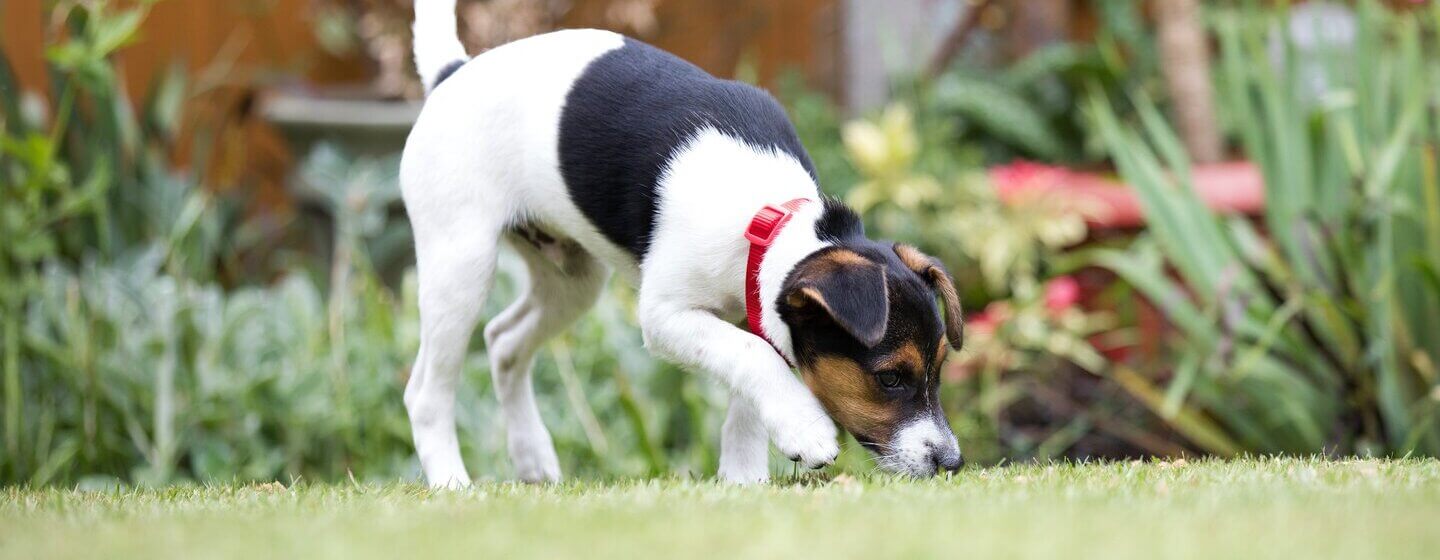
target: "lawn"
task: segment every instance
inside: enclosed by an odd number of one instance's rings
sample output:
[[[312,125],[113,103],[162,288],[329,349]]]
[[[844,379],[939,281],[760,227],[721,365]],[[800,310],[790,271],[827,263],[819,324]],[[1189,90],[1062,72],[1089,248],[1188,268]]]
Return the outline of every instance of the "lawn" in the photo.
[[[0,557],[9,558],[337,558],[457,556],[484,558],[630,557],[845,558],[884,557],[996,558],[1001,557],[1236,557],[1433,558],[1440,550],[1440,460],[1259,460],[1037,465],[968,469],[951,478],[926,481],[823,475],[782,479],[769,487],[731,488],[708,481],[671,480],[575,483],[545,487],[492,483],[461,492],[435,492],[409,485],[243,485],[94,492],[0,489]]]

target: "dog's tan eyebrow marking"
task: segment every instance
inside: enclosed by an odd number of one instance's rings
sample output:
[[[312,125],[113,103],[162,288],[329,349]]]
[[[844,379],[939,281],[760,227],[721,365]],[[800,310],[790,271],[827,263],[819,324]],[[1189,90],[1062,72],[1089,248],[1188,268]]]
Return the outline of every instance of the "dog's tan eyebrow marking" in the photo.
[[[861,255],[853,251],[846,249],[839,249],[831,252],[823,257],[830,264],[834,266],[863,266],[876,264]]]
[[[876,370],[898,369],[913,372],[923,372],[925,368],[921,352],[913,342],[906,342],[894,352],[886,356],[876,363]]]
[[[832,273],[846,266],[879,266],[859,254],[848,249],[839,248],[828,252],[807,265],[802,269],[796,271],[802,277],[813,277]]]

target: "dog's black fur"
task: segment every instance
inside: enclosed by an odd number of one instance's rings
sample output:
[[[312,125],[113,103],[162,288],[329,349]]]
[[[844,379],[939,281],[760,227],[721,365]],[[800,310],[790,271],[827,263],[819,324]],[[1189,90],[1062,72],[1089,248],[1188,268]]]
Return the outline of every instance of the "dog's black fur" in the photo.
[[[626,38],[624,46],[603,55],[591,62],[569,92],[561,115],[559,153],[561,172],[573,201],[592,224],[612,242],[628,250],[638,261],[643,261],[655,222],[658,183],[668,161],[703,127],[710,127],[755,146],[773,149],[794,157],[814,178],[814,168],[782,106],[762,90],[740,82],[715,78],[689,62],[642,42]]]

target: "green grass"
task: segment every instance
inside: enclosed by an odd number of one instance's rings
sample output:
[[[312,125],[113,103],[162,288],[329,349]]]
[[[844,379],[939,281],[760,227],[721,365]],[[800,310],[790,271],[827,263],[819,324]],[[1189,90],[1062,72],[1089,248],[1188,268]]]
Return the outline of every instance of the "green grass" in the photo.
[[[1440,460],[1264,460],[1016,466],[967,470],[952,478],[929,481],[817,476],[781,480],[767,487],[731,488],[707,481],[582,482],[546,487],[488,483],[464,492],[435,492],[408,485],[245,485],[95,492],[13,488],[0,490],[0,557],[24,559],[82,557],[125,558],[336,558],[456,556],[479,557],[742,557],[746,558],[917,557],[980,558],[1015,557],[1431,557],[1440,547]]]

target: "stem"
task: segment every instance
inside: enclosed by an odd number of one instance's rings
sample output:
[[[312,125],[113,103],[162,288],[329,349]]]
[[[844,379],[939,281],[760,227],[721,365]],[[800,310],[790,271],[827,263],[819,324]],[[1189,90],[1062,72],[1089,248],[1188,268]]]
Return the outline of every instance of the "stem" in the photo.
[[[155,436],[151,454],[151,462],[159,476],[155,482],[162,483],[168,480],[173,464],[173,458],[175,451],[174,425],[175,415],[175,376],[177,365],[178,328],[176,313],[172,312],[167,319],[166,340],[164,351],[155,382],[155,404],[153,420]]]
[[[584,389],[579,379],[567,344],[559,340],[551,345],[551,351],[572,409],[576,411],[583,430],[593,453],[602,459],[608,455],[608,441],[592,408],[584,396]]]
[[[334,239],[335,253],[331,264],[328,327],[330,342],[332,384],[336,400],[335,409],[344,432],[343,441],[349,444],[346,449],[358,448],[351,409],[345,324],[346,302],[350,293],[350,278],[354,257],[354,245],[359,242],[349,234],[353,230],[342,205],[337,213]],[[346,452],[341,452],[341,461],[349,463]]]
[[[20,456],[20,441],[23,399],[22,401],[19,365],[19,324],[18,313],[6,312],[3,329],[4,345],[4,388],[6,409],[5,416],[5,434],[7,455],[17,462]],[[18,464],[11,464],[12,474],[19,475]]]
[[[665,461],[651,440],[645,419],[627,376],[617,367],[614,371],[614,377],[619,396],[621,406],[636,433],[642,451],[648,462],[651,476],[656,476],[665,471]]]

